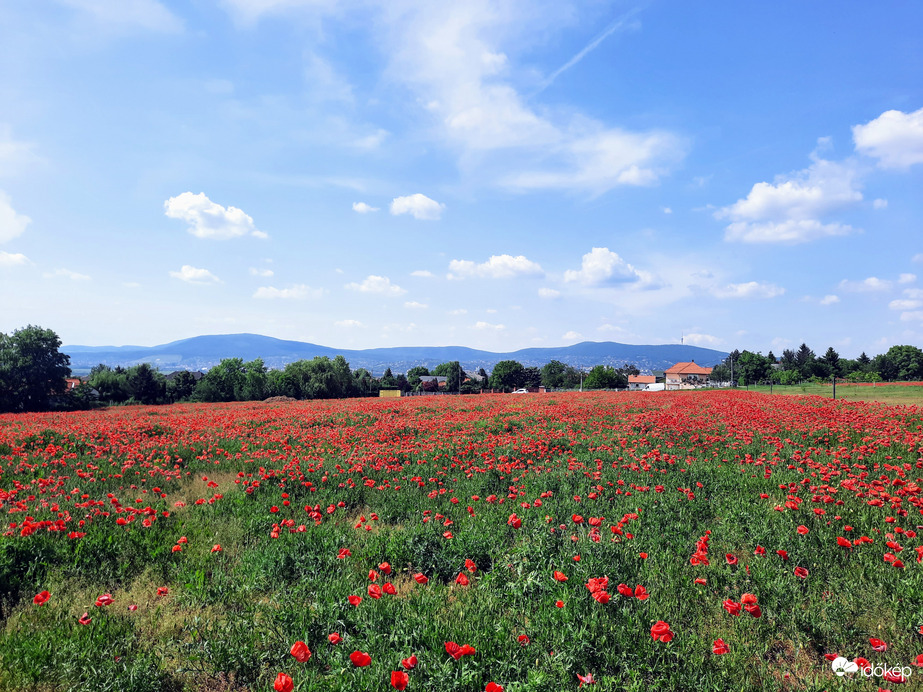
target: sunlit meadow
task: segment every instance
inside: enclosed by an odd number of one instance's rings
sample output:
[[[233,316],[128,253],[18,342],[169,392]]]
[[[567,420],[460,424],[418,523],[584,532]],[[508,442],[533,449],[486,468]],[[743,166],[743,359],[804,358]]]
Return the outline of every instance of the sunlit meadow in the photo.
[[[731,392],[558,394],[194,405],[0,417],[0,690],[387,690],[468,691],[836,689],[920,688],[923,670],[923,410],[916,407]]]

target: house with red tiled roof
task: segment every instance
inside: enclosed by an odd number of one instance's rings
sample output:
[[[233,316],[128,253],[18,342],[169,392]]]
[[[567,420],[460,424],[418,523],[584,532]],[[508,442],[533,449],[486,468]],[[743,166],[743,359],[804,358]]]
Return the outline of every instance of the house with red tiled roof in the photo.
[[[707,386],[709,378],[713,368],[702,367],[692,362],[680,362],[665,371],[665,389],[668,391],[674,390],[691,389]]]
[[[656,377],[653,375],[628,375],[628,387],[630,391],[635,391],[648,389],[650,384],[656,384]]]

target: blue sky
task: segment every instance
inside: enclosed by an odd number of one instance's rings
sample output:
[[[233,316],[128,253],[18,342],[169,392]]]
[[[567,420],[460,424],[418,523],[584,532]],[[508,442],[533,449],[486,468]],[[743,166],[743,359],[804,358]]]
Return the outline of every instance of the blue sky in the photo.
[[[67,345],[153,345],[200,334],[250,332],[347,348],[456,344],[498,351],[606,340],[634,343],[688,343],[715,348],[782,352],[805,341],[819,353],[832,345],[844,356],[879,353],[896,344],[923,344],[923,9],[920,3],[688,2],[355,0],[2,0],[0,18],[0,332],[35,323],[55,330]]]

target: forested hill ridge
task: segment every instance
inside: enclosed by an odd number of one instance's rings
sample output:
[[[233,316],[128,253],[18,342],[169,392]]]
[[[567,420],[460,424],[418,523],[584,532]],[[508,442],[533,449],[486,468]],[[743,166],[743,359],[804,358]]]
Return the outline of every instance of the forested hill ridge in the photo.
[[[289,363],[319,356],[335,357],[342,354],[353,369],[364,368],[377,376],[389,368],[394,372],[403,372],[415,366],[433,367],[448,361],[459,361],[464,368],[472,371],[482,367],[490,371],[497,362],[514,359],[523,365],[540,367],[554,359],[575,367],[591,367],[602,364],[618,367],[633,363],[643,372],[667,369],[678,361],[693,361],[705,367],[720,364],[728,354],[720,351],[688,345],[633,345],[614,342],[583,342],[569,346],[548,348],[529,348],[507,353],[497,353],[457,346],[431,347],[394,347],[357,350],[339,349],[304,342],[283,340],[254,334],[231,334],[200,336],[151,347],[131,346],[112,347],[62,346],[61,351],[70,356],[71,369],[78,375],[99,364],[127,367],[146,362],[162,371],[207,369],[216,365],[224,358],[240,358],[246,361],[261,358],[268,368],[280,368]]]

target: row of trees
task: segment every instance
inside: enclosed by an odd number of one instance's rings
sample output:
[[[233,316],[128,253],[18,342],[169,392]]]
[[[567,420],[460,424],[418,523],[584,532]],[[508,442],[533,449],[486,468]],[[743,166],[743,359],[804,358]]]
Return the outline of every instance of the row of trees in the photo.
[[[714,368],[710,378],[714,382],[735,382],[739,384],[766,382],[788,385],[807,380],[828,380],[832,377],[842,378],[852,382],[911,381],[923,380],[923,350],[911,345],[892,346],[886,353],[870,358],[863,351],[857,359],[842,358],[832,346],[822,356],[818,356],[804,342],[797,350],[787,348],[778,359],[771,351],[765,356],[758,352],[742,351],[735,350],[720,364]]]

